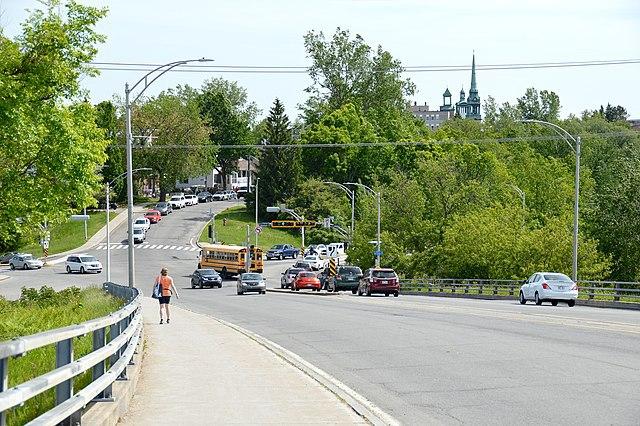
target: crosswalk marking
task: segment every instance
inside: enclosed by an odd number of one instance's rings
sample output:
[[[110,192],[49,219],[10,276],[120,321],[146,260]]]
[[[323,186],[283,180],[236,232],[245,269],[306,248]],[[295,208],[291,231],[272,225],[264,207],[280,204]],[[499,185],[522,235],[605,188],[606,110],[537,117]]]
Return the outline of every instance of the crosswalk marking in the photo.
[[[153,250],[153,249],[160,250],[171,250],[187,252],[192,252],[197,251],[201,248],[197,247],[187,246],[172,245],[154,244],[144,243],[133,247],[137,250],[142,250],[146,249]],[[129,248],[127,244],[113,243],[111,245],[111,250],[120,250]],[[107,245],[103,243],[95,247],[95,250],[107,250]]]

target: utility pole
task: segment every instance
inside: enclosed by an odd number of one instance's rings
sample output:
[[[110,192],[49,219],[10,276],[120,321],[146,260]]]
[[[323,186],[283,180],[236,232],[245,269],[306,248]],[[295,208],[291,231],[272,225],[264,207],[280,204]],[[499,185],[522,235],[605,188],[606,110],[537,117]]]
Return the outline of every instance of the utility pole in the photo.
[[[246,272],[250,272],[251,263],[250,242],[250,225],[246,225],[246,247],[245,264],[245,268]]]
[[[258,176],[256,179],[255,204],[255,245],[257,248],[258,244],[258,235],[259,235],[258,231],[259,221],[258,223],[259,217],[258,219],[259,205],[259,182],[260,178]]]

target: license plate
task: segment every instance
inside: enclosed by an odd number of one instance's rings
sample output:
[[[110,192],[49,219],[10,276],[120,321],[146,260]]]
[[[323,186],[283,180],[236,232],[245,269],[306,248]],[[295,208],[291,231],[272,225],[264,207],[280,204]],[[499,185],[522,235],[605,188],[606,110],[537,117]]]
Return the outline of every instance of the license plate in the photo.
[[[388,284],[388,281],[387,280],[383,280],[382,283],[383,284]]]
[[[558,288],[559,290],[563,290],[566,288],[563,286],[559,286]]]

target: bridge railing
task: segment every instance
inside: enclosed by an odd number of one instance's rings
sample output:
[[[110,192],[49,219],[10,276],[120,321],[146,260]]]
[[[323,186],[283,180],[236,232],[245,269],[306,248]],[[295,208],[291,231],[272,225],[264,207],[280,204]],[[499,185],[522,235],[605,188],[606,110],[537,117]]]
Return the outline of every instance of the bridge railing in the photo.
[[[408,292],[445,293],[465,295],[466,294],[492,296],[517,297],[524,280],[472,279],[440,278],[421,278],[417,279],[401,279],[401,291]],[[636,282],[604,281],[586,281],[578,281],[579,300],[613,301],[620,302],[640,303],[640,283]]]
[[[126,368],[130,363],[139,341],[142,328],[141,294],[137,289],[122,286],[112,283],[104,283],[103,288],[112,295],[125,300],[127,304],[119,310],[109,315],[79,324],[22,337],[0,343],[0,426],[5,426],[8,410],[21,405],[31,398],[55,387],[55,407],[41,415],[29,423],[38,425],[79,424],[82,410],[90,401],[112,401],[112,384],[115,380],[126,378]],[[22,356],[29,351],[49,345],[55,345],[56,368],[42,375],[8,389],[9,367],[9,358]],[[73,359],[73,338],[81,337],[89,333],[93,334],[93,351],[77,360]],[[91,383],[78,392],[74,394],[73,383],[75,377],[89,370],[93,373]]]

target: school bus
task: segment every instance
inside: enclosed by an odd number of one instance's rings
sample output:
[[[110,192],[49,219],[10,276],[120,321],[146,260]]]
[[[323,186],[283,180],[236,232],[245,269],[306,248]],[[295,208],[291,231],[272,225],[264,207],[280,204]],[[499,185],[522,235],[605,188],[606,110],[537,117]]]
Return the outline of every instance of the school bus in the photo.
[[[220,273],[223,278],[228,276],[240,274],[246,272],[245,267],[245,257],[247,250],[246,246],[226,245],[201,243],[201,248],[198,266],[199,269],[204,268],[210,268],[215,270]],[[263,255],[261,249],[251,245],[251,263],[250,272],[254,272],[263,273]]]

